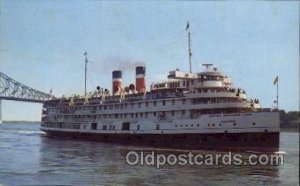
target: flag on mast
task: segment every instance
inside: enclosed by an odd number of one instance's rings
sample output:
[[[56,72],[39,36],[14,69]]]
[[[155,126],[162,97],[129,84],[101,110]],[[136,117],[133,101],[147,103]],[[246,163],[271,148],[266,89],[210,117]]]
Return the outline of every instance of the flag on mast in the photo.
[[[273,83],[275,86],[278,82],[278,75],[277,75]]]
[[[186,31],[189,29],[189,22],[187,22]]]

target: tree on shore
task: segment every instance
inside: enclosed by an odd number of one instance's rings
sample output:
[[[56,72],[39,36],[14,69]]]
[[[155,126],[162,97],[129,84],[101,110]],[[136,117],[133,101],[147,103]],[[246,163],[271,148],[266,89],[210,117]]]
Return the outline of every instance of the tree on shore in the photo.
[[[299,130],[300,116],[300,112],[298,111],[291,111],[286,113],[284,110],[280,110],[280,124],[281,128],[298,128]]]

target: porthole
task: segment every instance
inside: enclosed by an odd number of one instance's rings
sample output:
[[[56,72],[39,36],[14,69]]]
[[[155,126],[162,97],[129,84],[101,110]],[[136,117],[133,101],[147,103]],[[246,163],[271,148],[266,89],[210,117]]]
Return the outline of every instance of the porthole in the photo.
[[[187,123],[186,126],[187,127],[188,127]]]
[[[236,126],[236,123],[233,123],[233,126]]]
[[[225,134],[226,133],[229,131],[225,130]]]
[[[197,124],[197,127],[201,126],[199,125],[201,124]]]
[[[268,132],[267,128],[266,130],[265,128],[264,132]]]
[[[253,121],[252,125],[256,125],[255,121],[254,123]]]
[[[215,126],[215,124],[212,124],[212,126]]]
[[[190,126],[193,127],[193,124]]]
[[[207,125],[210,126],[210,124]]]
[[[174,126],[177,127],[177,125]]]
[[[219,125],[220,126],[222,126],[221,122]]]

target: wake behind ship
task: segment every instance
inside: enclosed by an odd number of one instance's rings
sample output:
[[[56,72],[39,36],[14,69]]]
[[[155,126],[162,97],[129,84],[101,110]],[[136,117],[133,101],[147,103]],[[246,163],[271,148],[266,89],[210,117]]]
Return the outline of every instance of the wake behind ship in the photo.
[[[221,150],[254,151],[267,151],[274,152],[279,150],[279,112],[261,108],[258,99],[248,99],[244,89],[233,87],[231,79],[210,64],[204,64],[206,70],[196,73],[185,73],[177,69],[169,72],[167,81],[156,83],[152,83],[148,92],[146,88],[146,69],[143,65],[136,67],[136,83],[122,87],[122,71],[112,71],[112,91],[98,87],[92,95],[82,96],[64,97],[46,101],[43,106],[41,130],[52,136],[70,137],[134,145],[192,150],[198,149]]]

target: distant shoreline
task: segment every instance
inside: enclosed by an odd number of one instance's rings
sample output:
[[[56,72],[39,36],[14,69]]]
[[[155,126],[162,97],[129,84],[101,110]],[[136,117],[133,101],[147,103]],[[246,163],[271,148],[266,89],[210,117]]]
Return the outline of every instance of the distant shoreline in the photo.
[[[9,124],[39,124],[42,122],[40,121],[2,121],[2,123]]]
[[[282,128],[281,127],[280,132],[299,132],[299,128]]]

